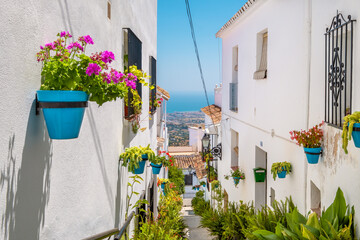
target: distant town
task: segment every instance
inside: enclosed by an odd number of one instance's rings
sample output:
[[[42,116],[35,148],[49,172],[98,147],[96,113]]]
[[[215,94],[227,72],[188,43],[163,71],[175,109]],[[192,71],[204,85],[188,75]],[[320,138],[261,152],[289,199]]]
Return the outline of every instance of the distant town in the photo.
[[[203,112],[200,111],[196,112],[176,112],[167,114],[167,124],[169,135],[169,146],[189,146],[189,134],[188,127],[195,126],[200,126],[204,124],[204,120],[205,116]]]

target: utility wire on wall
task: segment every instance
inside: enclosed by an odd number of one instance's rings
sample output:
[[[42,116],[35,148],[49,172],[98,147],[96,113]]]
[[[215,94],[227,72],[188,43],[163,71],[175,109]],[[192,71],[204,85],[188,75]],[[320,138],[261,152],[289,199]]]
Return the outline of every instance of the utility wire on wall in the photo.
[[[209,108],[209,112],[211,116],[212,117],[210,117],[214,125],[215,125],[213,118],[213,114],[211,110],[211,108],[209,102],[206,86],[203,74],[198,48],[196,40],[195,32],[191,15],[190,7],[189,2],[188,0],[185,0],[186,7],[188,19],[189,21],[191,32],[192,37],[194,45],[196,55],[201,78],[205,95],[207,103],[207,105]],[[218,132],[217,128],[215,128],[217,133],[219,133]]]

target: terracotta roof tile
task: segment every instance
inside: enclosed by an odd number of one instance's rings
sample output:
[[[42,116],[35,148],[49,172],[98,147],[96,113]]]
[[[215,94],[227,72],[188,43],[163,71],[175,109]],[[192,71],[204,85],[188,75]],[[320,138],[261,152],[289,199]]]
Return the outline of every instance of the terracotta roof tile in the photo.
[[[214,105],[207,106],[203,108],[201,108],[202,113],[203,112],[211,118],[215,125],[221,122],[221,108],[213,104]]]
[[[189,167],[191,165],[194,169],[195,167],[196,174],[199,180],[200,179],[204,178],[207,174],[207,170],[206,172],[204,161],[203,163],[202,158],[199,154],[194,154],[192,155],[179,155],[173,156],[173,157],[175,161],[175,166],[177,166],[179,168],[185,169]]]
[[[229,27],[241,16],[250,8],[255,4],[253,3],[260,1],[258,0],[248,0],[240,9],[231,19],[226,22],[220,30],[216,33],[216,37],[220,37],[221,33],[222,32]]]
[[[165,100],[169,100],[170,98],[170,96],[168,92],[162,88],[158,86],[157,87],[157,92],[162,94],[165,99]]]

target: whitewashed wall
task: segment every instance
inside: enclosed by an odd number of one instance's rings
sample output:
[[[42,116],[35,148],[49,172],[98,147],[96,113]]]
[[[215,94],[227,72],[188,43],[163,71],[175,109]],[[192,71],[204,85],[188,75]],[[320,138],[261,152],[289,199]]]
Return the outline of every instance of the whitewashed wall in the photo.
[[[349,204],[355,205],[355,211],[360,211],[360,192],[354,189],[359,189],[359,166],[360,150],[354,148],[351,141],[348,155],[344,154],[341,148],[341,131],[332,127],[325,127],[325,152],[318,165],[308,165],[302,148],[290,141],[289,131],[296,129],[306,129],[322,121],[324,116],[324,33],[338,9],[346,16],[350,14],[357,20],[360,14],[360,2],[355,0],[339,1],[332,1],[264,0],[259,1],[242,15],[239,20],[222,33],[223,51],[222,65],[223,69],[222,128],[223,160],[219,162],[219,177],[229,196],[229,200],[234,201],[242,200],[251,201],[255,199],[255,183],[253,171],[255,164],[255,146],[267,151],[267,202],[269,203],[270,187],[276,191],[276,200],[281,200],[290,195],[303,213],[310,210],[310,181],[314,182],[321,192],[322,207],[328,207],[334,199],[337,188],[341,187]],[[253,74],[256,70],[257,33],[268,30],[268,76],[266,80],[253,80]],[[246,179],[235,188],[232,180],[224,180],[223,176],[230,171],[231,159],[231,129],[239,132],[239,167],[245,171]],[[235,113],[229,110],[229,84],[232,79],[232,49],[238,45],[239,51],[238,82],[239,80],[238,99],[239,112]],[[360,90],[359,78],[360,48],[359,44],[360,34],[358,23],[355,24],[354,48],[353,103],[353,111],[359,110],[360,100],[356,93]],[[289,161],[293,166],[293,173],[284,179],[273,180],[270,171],[272,162]],[[360,218],[356,217],[358,223]]]
[[[128,123],[123,118],[123,102],[119,100],[115,102],[106,103],[100,108],[94,103],[90,103],[86,111],[79,138],[65,141],[49,140],[42,113],[36,117],[34,106],[35,91],[40,87],[41,65],[36,62],[35,54],[44,43],[55,40],[55,35],[62,30],[70,31],[74,37],[90,34],[96,45],[88,47],[87,51],[92,52],[107,50],[113,51],[116,56],[116,67],[122,70],[123,42],[122,28],[130,27],[143,43],[143,70],[149,73],[149,56],[156,57],[157,1],[112,1],[112,20],[107,19],[107,1],[102,0],[56,1],[12,1],[6,0],[1,3],[0,14],[1,18],[0,25],[2,32],[0,36],[0,95],[2,99],[0,110],[0,150],[2,154],[0,158],[0,211],[2,222],[0,233],[0,239],[80,239],[112,228],[121,226],[124,221],[124,213],[126,194],[126,185],[129,175],[126,168],[119,167],[118,157],[125,147],[139,145],[145,146],[149,143],[156,149],[156,124],[150,127],[147,115],[148,101],[144,101],[141,127],[146,127],[146,131],[133,135]],[[144,190],[151,178],[150,167],[144,175],[146,183],[138,187],[138,191]],[[148,90],[143,91],[144,100],[149,98]]]

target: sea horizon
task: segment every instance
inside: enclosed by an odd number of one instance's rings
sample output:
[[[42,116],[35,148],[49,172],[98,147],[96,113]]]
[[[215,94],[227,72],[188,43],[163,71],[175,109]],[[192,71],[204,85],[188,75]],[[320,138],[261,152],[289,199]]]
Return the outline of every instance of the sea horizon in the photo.
[[[182,112],[197,112],[202,110],[200,109],[208,105],[206,99],[204,92],[170,92],[170,98],[168,102],[167,103],[167,113]],[[214,93],[212,92],[208,93],[209,103],[210,105],[214,103]]]

